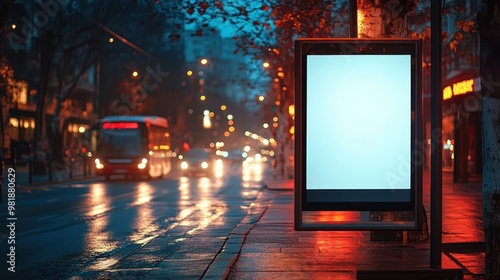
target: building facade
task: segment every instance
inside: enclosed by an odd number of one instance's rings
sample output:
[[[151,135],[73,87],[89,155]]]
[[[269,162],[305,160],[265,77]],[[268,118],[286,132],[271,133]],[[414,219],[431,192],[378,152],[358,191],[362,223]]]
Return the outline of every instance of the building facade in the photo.
[[[479,7],[477,0],[458,0],[446,2],[445,8],[456,12],[447,13],[443,18],[443,30],[447,32],[448,36],[443,44],[443,109],[443,170],[453,172],[455,182],[466,182],[470,176],[482,173],[481,98],[480,60],[479,43],[479,34],[475,29],[475,16]]]
[[[62,60],[61,54],[55,54],[51,62],[47,57],[48,49],[51,43],[48,34],[43,34],[44,26],[38,21],[47,15],[39,4],[31,1],[15,1],[8,22],[9,29],[7,35],[8,40],[4,46],[8,64],[12,67],[13,73],[12,83],[17,85],[7,93],[7,102],[2,103],[5,123],[3,151],[7,161],[13,162],[17,160],[19,164],[26,164],[35,152],[34,145],[35,141],[40,141],[41,153],[44,155],[52,153],[54,148],[51,137],[54,133],[54,129],[58,129],[62,134],[61,145],[69,147],[72,143],[76,147],[81,144],[85,130],[92,120],[96,118],[93,108],[95,92],[95,67],[91,65],[80,74],[75,68],[64,74],[75,77],[75,84],[68,96],[62,103],[61,110],[57,110],[57,98],[61,91],[61,81],[57,78],[58,62]],[[41,139],[36,139],[35,130],[37,123],[41,124]]]

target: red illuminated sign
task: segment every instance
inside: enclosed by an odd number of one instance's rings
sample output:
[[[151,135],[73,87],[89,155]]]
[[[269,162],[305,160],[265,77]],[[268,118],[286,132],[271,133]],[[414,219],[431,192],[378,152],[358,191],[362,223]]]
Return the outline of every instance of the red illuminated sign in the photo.
[[[137,129],[138,127],[138,123],[134,122],[107,122],[102,124],[103,129]]]

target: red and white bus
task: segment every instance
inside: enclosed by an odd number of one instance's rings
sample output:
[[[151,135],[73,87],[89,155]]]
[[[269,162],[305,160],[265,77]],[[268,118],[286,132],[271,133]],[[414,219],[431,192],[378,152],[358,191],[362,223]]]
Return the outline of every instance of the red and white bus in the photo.
[[[167,119],[155,116],[108,116],[98,121],[94,127],[91,139],[92,149],[95,154],[95,171],[97,176],[105,176],[106,180],[109,180],[111,175],[124,175],[128,177],[141,176],[147,176],[148,178],[161,177],[169,173],[171,169],[171,162],[172,154],[170,137]]]

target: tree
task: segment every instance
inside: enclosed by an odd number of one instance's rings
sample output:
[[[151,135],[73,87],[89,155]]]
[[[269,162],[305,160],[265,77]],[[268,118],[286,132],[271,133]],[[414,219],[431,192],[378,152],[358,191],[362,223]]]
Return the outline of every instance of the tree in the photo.
[[[55,162],[63,162],[63,125],[61,115],[63,102],[67,100],[77,86],[84,73],[88,71],[90,67],[96,63],[100,50],[100,46],[103,33],[96,23],[102,22],[106,20],[111,10],[111,5],[102,2],[98,5],[77,2],[69,4],[65,7],[61,7],[60,15],[55,18],[55,22],[51,29],[46,30],[50,37],[56,38],[51,44],[52,51],[48,51],[51,56],[45,65],[47,68],[47,73],[52,73],[57,81],[55,90],[52,94],[47,87],[42,88],[42,96],[46,95],[50,99],[55,96],[56,103],[54,113],[49,131],[52,133],[51,142],[51,151]],[[50,76],[44,79],[50,79]]]
[[[119,5],[113,9],[113,13],[106,24],[106,28],[111,41],[105,47],[105,53],[100,60],[102,77],[108,77],[102,81],[101,92],[106,93],[101,95],[101,99],[106,106],[101,115],[132,114],[144,113],[170,117],[175,114],[175,105],[182,87],[180,82],[183,58],[182,47],[179,41],[172,41],[168,39],[172,31],[177,29],[180,19],[175,19],[181,15],[171,3],[163,3],[167,6],[172,7],[168,14],[158,13],[158,6],[155,2],[141,1],[133,1],[133,4],[125,5]],[[137,76],[132,75],[135,71]]]
[[[16,21],[21,26],[9,33],[9,40],[12,51],[16,55],[21,49],[35,58],[36,66],[36,71],[30,76],[30,81],[36,88],[36,108],[35,127],[33,144],[35,173],[45,173],[45,152],[52,150],[57,160],[62,161],[61,121],[60,114],[63,103],[77,85],[83,75],[95,61],[97,50],[97,37],[103,32],[95,24],[104,20],[107,14],[106,3],[100,2],[98,6],[94,3],[81,3],[77,1],[53,1],[49,3],[28,1],[19,1],[17,14],[10,14],[11,19]],[[56,104],[53,118],[50,126],[54,137],[47,139],[46,112],[46,105],[53,100]],[[26,69],[29,65],[23,65]]]
[[[123,53],[124,49],[132,57],[138,57],[137,52],[148,53],[113,32],[105,26],[109,23],[112,28],[115,23],[122,28],[124,34],[129,30],[136,30],[134,39],[141,38],[145,46],[155,50],[161,48],[161,38],[163,30],[160,23],[161,19],[155,19],[147,12],[151,11],[143,4],[139,8],[129,3],[124,6],[122,2],[112,1],[86,2],[74,1],[43,3],[26,1],[26,5],[32,5],[25,12],[25,24],[29,28],[19,28],[19,34],[14,33],[17,45],[25,45],[30,39],[39,58],[37,72],[38,78],[36,117],[34,144],[35,154],[35,172],[40,173],[45,171],[43,151],[53,152],[53,157],[56,162],[63,162],[63,128],[65,116],[60,115],[64,112],[63,103],[68,99],[78,98],[74,91],[80,83],[83,76],[100,61],[104,61],[115,53]],[[46,103],[55,100],[55,108],[54,113],[48,130],[46,126]],[[136,67],[148,70],[143,58]],[[110,48],[109,38],[114,38],[117,42]],[[32,28],[31,34],[26,34],[21,31]],[[46,137],[47,130],[51,134],[50,141]],[[121,71],[112,72],[113,75]],[[105,79],[103,84],[109,81]]]
[[[392,1],[358,0],[358,37],[363,38],[404,38],[408,37],[408,23],[407,19],[408,15],[416,9],[416,2],[412,0],[404,1],[400,1],[396,0]],[[370,211],[370,220],[374,221],[389,220],[414,220],[414,213],[405,211],[394,211],[390,212],[380,211]],[[421,231],[411,232],[409,239],[419,241],[428,238],[427,225],[424,223]]]
[[[294,49],[294,40],[299,37],[346,37],[346,16],[347,7],[345,2],[334,4],[330,1],[299,1],[265,0],[249,2],[245,4],[240,1],[233,0],[227,1],[185,1],[180,5],[187,15],[186,23],[200,28],[194,28],[193,35],[199,36],[207,32],[214,32],[217,25],[230,26],[234,31],[234,40],[238,43],[235,52],[241,52],[250,56],[256,61],[269,62],[268,74],[271,81],[278,77],[279,86],[268,99],[273,101],[278,107],[275,113],[279,118],[278,149],[285,159],[291,156],[292,142],[288,131],[293,125],[293,121],[288,114],[288,106],[293,105]],[[179,30],[179,34],[173,34],[172,38],[180,38],[183,32]],[[287,169],[285,176],[291,176]],[[164,13],[168,13],[169,9],[164,9]],[[268,92],[264,88],[262,92]]]
[[[480,36],[481,68],[481,93],[483,97],[482,102],[483,146],[483,208],[484,226],[486,249],[486,279],[500,279],[500,63],[500,54],[498,50],[500,49],[500,5],[499,1],[491,0],[482,0],[478,14],[478,20]]]
[[[0,193],[2,190],[4,167],[4,142],[5,138],[4,133],[4,117],[3,104],[7,104],[4,102],[7,97],[7,83],[9,70],[9,66],[4,55],[4,42],[6,42],[8,27],[6,24],[10,10],[14,1],[14,0],[8,1],[2,1],[0,5],[0,12],[1,10],[0,19],[0,71],[2,72],[0,75],[0,102],[1,100],[0,109]]]

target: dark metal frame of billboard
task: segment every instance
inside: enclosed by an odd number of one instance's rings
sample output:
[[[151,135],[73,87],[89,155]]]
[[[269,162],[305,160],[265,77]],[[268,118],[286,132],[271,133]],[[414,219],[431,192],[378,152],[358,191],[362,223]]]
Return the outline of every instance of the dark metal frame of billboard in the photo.
[[[296,111],[295,122],[296,133],[295,146],[295,174],[294,183],[295,217],[294,222],[295,230],[415,230],[421,228],[422,218],[422,164],[418,162],[422,152],[415,143],[422,143],[423,125],[422,121],[421,66],[422,60],[421,41],[416,39],[366,39],[302,38],[295,41],[295,107]],[[344,53],[355,54],[397,54],[399,46],[402,53],[411,55],[412,62],[411,77],[411,103],[412,112],[411,135],[411,202],[392,203],[373,201],[368,203],[355,201],[346,203],[330,202],[308,202],[306,198],[306,184],[305,159],[306,147],[305,143],[306,107],[307,98],[305,84],[306,72],[304,46],[315,54],[340,54]],[[306,223],[303,218],[304,213],[316,211],[414,211],[415,221],[386,221],[368,222],[360,221],[328,223]]]

